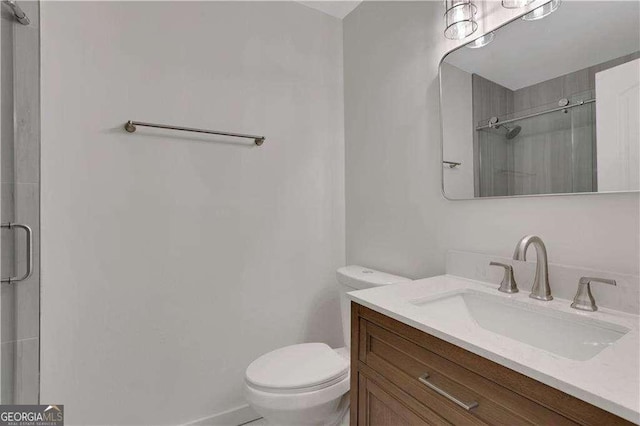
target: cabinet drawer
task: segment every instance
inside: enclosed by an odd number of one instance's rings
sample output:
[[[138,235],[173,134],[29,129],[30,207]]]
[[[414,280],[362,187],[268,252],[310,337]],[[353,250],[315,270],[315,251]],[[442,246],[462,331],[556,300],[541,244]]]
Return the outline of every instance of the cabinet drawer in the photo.
[[[370,322],[362,320],[359,331],[364,339],[361,346],[361,361],[396,385],[401,387],[414,398],[419,401],[450,422],[457,424],[492,424],[515,425],[540,424],[551,425],[575,425],[576,423],[559,414],[520,395],[402,337]]]
[[[391,426],[410,425],[421,426],[425,425],[444,426],[449,426],[449,423],[406,393],[372,370],[365,366],[358,376],[358,419],[357,426],[375,425],[380,426]]]

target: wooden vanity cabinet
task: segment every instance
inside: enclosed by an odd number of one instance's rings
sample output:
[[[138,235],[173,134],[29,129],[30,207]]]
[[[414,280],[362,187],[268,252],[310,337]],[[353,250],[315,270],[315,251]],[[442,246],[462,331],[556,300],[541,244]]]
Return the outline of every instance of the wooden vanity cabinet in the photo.
[[[633,424],[615,415],[470,352],[360,305],[352,302],[351,323],[351,426],[379,425],[428,425],[630,425]]]

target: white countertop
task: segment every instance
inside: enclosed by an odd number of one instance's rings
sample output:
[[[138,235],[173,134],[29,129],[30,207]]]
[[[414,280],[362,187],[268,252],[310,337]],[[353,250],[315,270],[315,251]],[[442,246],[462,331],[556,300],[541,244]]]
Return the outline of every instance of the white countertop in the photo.
[[[523,374],[640,425],[640,353],[639,316],[602,308],[596,312],[583,312],[570,308],[570,300],[556,299],[546,302],[530,299],[527,290],[511,295],[498,292],[495,285],[449,275],[444,275],[410,282],[356,291],[348,293],[349,298],[355,302]],[[542,306],[581,317],[604,321],[625,327],[631,330],[612,345],[590,359],[583,361],[572,360],[469,324],[468,318],[457,321],[439,321],[430,316],[427,309],[410,302],[464,289],[468,289],[536,306]]]

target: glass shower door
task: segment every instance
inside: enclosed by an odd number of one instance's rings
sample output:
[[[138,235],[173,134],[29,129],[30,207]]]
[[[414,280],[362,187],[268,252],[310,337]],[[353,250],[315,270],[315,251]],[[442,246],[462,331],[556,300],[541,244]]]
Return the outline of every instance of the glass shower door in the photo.
[[[496,196],[588,192],[596,191],[595,148],[595,104],[591,101],[595,95],[590,91],[570,96],[570,107],[562,108],[556,103],[548,104],[532,109],[506,115],[493,127],[485,127],[478,131],[478,148],[480,169],[479,176],[479,197]],[[488,120],[484,120],[477,124],[482,125]]]
[[[0,291],[0,404],[37,404],[39,399],[39,376],[40,290],[39,257],[40,132],[39,101],[39,3],[31,1],[19,1],[17,5],[29,19],[17,19],[17,10],[3,2],[0,19],[0,177],[0,220],[2,224],[0,251],[0,273],[2,280]]]

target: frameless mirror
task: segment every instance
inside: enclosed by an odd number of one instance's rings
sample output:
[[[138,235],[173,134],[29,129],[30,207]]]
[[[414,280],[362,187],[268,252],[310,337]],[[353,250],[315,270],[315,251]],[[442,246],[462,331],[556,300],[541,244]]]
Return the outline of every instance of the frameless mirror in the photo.
[[[586,193],[640,190],[640,1],[556,1],[557,9],[540,19],[515,19],[482,39],[454,50],[445,56],[440,66],[443,186],[445,197],[455,199],[571,193]],[[524,18],[541,18],[537,13]]]

